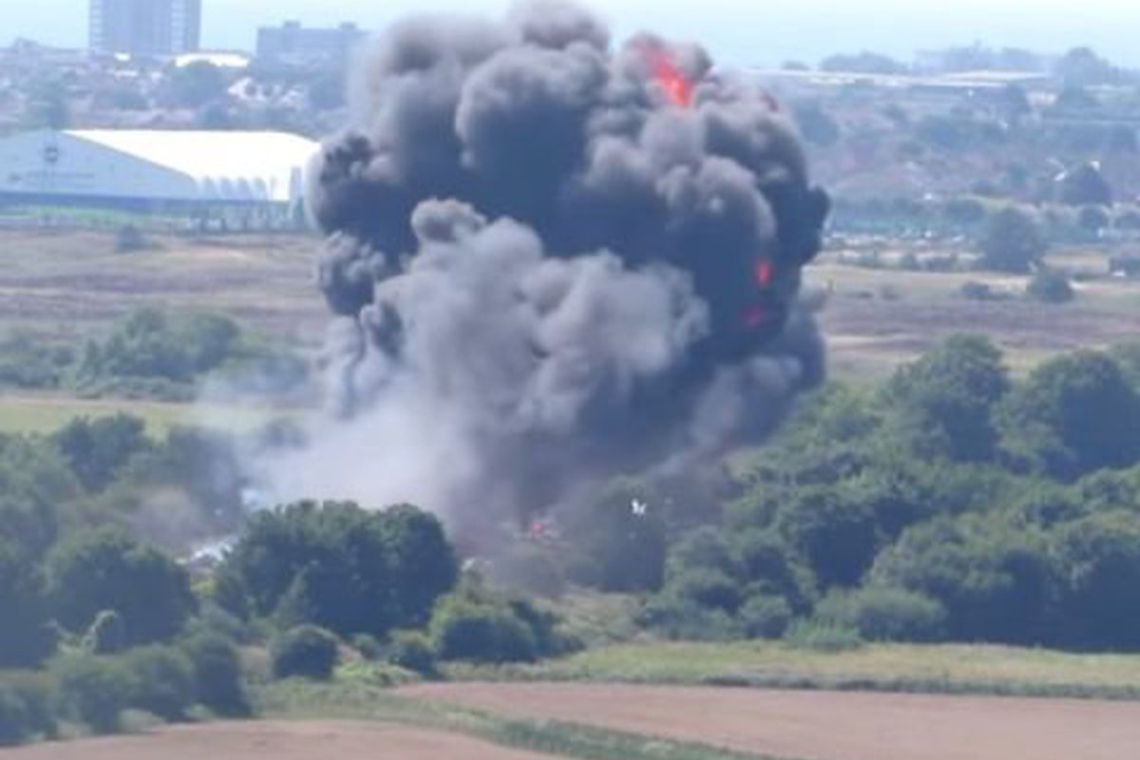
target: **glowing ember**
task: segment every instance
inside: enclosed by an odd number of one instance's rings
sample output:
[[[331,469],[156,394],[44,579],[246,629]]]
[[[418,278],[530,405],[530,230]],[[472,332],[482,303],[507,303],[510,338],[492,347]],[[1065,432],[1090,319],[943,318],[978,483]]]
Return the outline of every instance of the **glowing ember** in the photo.
[[[684,74],[680,71],[667,53],[659,50],[653,50],[649,53],[652,62],[655,78],[666,94],[671,104],[678,107],[691,107],[693,100],[693,85]]]
[[[773,267],[771,261],[767,259],[760,259],[755,263],[754,273],[755,283],[762,288],[767,288],[772,284],[774,273]]]

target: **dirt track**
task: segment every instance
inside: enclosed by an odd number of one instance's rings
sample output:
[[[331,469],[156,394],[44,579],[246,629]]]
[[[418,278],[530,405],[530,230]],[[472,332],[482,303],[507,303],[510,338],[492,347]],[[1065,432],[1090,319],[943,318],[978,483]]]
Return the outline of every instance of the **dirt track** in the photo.
[[[820,760],[1129,760],[1140,757],[1140,703],[1124,703],[813,692],[784,692],[751,690],[536,684],[439,684],[403,689],[404,695],[441,700],[513,716],[562,720],[776,756]]]
[[[555,760],[551,757],[506,749],[485,742],[456,735],[379,724],[326,722],[258,722],[177,727],[142,736],[116,737],[64,743],[46,744],[11,750],[0,750],[1,760]]]

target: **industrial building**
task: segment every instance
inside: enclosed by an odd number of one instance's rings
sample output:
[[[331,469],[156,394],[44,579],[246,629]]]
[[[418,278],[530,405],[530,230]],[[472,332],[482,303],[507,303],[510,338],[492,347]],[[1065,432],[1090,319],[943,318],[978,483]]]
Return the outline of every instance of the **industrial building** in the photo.
[[[320,148],[316,142],[292,134],[273,132],[138,131],[130,130],[44,131],[26,133],[0,140],[0,206],[91,207],[202,218],[220,215],[265,219],[297,219],[302,212],[306,165]]]
[[[319,64],[342,63],[368,35],[353,23],[346,23],[334,28],[307,28],[295,21],[289,21],[278,27],[263,27],[258,30],[257,43],[257,57],[265,62],[280,63],[299,66]]]
[[[202,0],[90,0],[89,13],[89,47],[94,52],[110,54],[127,54],[137,56],[168,56],[197,51],[200,46]]]

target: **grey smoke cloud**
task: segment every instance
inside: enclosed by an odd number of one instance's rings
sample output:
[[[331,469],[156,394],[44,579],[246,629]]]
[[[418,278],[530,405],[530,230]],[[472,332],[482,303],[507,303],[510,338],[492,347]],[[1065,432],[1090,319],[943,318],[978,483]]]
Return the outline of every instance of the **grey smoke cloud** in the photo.
[[[461,521],[491,511],[532,513],[559,503],[581,488],[619,472],[641,472],[711,456],[741,441],[758,439],[778,424],[796,394],[822,380],[825,354],[811,311],[799,297],[802,267],[819,252],[829,198],[809,181],[805,155],[787,116],[746,78],[716,69],[705,51],[643,35],[614,51],[607,28],[585,9],[562,0],[519,4],[503,21],[425,16],[399,23],[374,42],[352,76],[350,126],[327,140],[310,173],[310,216],[329,237],[320,266],[320,286],[335,317],[327,343],[329,389],[337,415],[313,431],[311,446],[274,465],[275,488],[284,496],[341,496],[376,505],[412,499]],[[679,103],[662,77],[662,66],[692,83],[692,103]]]

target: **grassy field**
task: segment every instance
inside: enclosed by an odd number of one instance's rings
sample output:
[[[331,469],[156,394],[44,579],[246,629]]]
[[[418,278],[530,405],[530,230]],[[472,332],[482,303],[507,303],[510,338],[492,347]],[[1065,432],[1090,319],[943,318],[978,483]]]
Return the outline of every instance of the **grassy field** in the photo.
[[[103,333],[113,321],[144,305],[176,310],[207,310],[228,314],[248,328],[311,349],[320,343],[329,315],[315,285],[315,264],[321,244],[314,236],[257,235],[195,238],[169,235],[152,236],[153,249],[128,254],[116,253],[112,232],[0,230],[0,333],[13,329],[29,331],[47,340],[78,344],[88,337]],[[960,293],[963,283],[972,280],[985,282],[996,290],[1019,294],[1026,278],[977,273],[932,273],[858,267],[842,263],[834,252],[806,272],[809,286],[829,292],[820,319],[829,344],[832,375],[855,383],[879,378],[950,333],[964,331],[984,332],[1006,351],[1011,368],[1020,373],[1059,351],[1110,345],[1134,336],[1134,315],[1140,311],[1140,282],[1098,278],[1078,284],[1079,297],[1072,305],[1052,306],[1016,299],[992,302],[967,301]],[[73,410],[60,400],[10,394],[0,398],[0,430],[42,430],[57,427]],[[188,416],[186,412],[172,405],[75,401],[74,412],[83,413],[127,407],[161,429]],[[1052,264],[1096,273],[1106,269],[1107,252],[1066,250],[1055,255]]]
[[[586,681],[686,685],[733,685],[737,686],[945,693],[995,694],[1140,699],[1140,655],[1088,655],[1012,647],[947,645],[933,646],[874,644],[839,652],[812,651],[780,642],[744,642],[716,644],[654,642],[623,644],[593,649],[569,658],[536,665],[499,668],[457,668],[452,675],[467,680],[505,680]]]
[[[830,293],[819,319],[828,341],[833,374],[841,378],[870,380],[881,377],[949,334],[965,331],[985,333],[1006,352],[1007,360],[1015,372],[1022,374],[1050,355],[1079,348],[1104,347],[1135,337],[1134,316],[1140,312],[1140,281],[1097,279],[1076,284],[1078,296],[1073,303],[1058,306],[1033,302],[1020,297],[1028,278],[975,272],[914,272],[888,268],[872,269],[837,263],[836,256],[827,256],[807,271],[807,285]],[[1061,252],[1051,259],[1049,264],[1071,270],[1108,271],[1104,252]],[[962,285],[971,281],[987,284],[994,290],[1014,295],[1008,301],[970,301],[961,295]]]
[[[56,395],[6,394],[0,393],[0,433],[52,433],[77,417],[97,418],[123,412],[144,419],[149,434],[160,436],[172,427],[179,425],[195,425],[240,432],[249,431],[272,420],[281,414],[270,410],[249,407],[202,404],[197,405],[117,399],[81,399]]]

